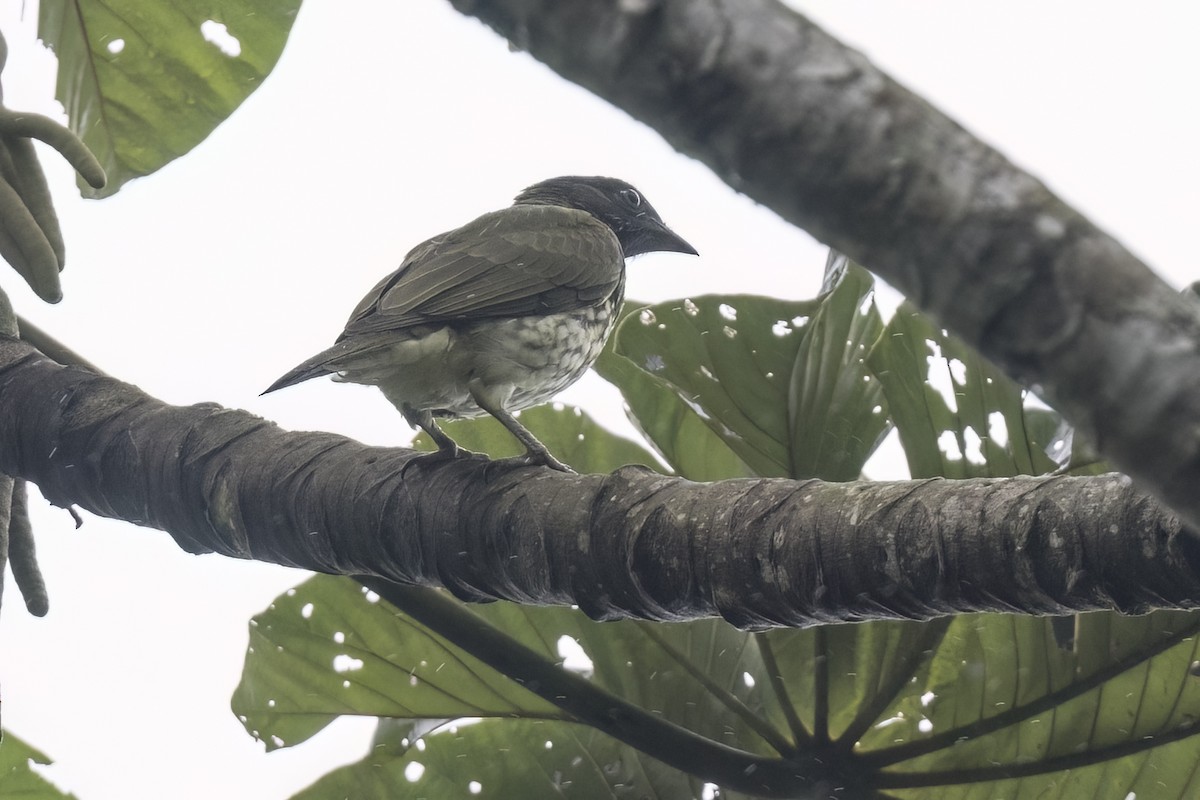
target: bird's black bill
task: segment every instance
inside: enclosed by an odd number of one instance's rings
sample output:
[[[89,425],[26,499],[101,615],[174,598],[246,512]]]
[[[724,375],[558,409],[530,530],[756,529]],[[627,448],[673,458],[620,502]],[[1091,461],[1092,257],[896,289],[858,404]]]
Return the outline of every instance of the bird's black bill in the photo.
[[[646,219],[640,227],[629,235],[629,242],[625,249],[626,257],[652,252],[676,252],[693,255],[699,255],[697,250],[685,240],[672,231],[660,222]]]

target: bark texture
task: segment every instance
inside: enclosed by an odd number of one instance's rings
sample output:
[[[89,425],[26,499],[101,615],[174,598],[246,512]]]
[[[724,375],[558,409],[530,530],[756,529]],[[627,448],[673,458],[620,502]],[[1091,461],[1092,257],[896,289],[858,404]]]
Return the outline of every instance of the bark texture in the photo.
[[[518,47],[659,131],[676,149],[709,165],[723,180],[881,275],[1015,377],[1050,400],[1111,460],[1195,524],[1200,523],[1200,315],[1200,306],[1176,293],[1122,246],[997,152],[778,0],[451,0],[455,8],[478,17]]]
[[[445,586],[464,599],[579,606],[593,617],[680,620],[719,615],[742,627],[803,626],[826,621],[930,617],[982,609],[1040,614],[1111,608],[1134,614],[1162,607],[1191,608],[1200,597],[1200,543],[1178,521],[1120,476],[860,483],[750,479],[700,484],[628,466],[610,475],[571,476],[540,468],[510,467],[474,459],[430,460],[411,450],[369,447],[333,434],[289,432],[248,413],[211,405],[171,407],[120,381],[54,363],[20,340],[0,337],[0,472],[34,481],[51,501],[166,531],[189,552],[257,559],[329,573],[378,576],[403,583]]]

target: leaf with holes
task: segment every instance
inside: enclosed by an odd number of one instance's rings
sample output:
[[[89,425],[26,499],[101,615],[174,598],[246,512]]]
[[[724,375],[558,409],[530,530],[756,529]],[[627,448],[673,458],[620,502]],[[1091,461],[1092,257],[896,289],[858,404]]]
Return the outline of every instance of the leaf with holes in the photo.
[[[355,581],[319,575],[276,599],[272,607],[252,620],[250,650],[232,705],[248,730],[271,748],[293,745],[310,737],[340,714],[363,714],[400,719],[504,716],[547,719],[561,717],[562,712],[388,605],[372,602]],[[577,610],[528,607],[499,603],[469,609],[519,642],[570,669],[589,674],[595,683],[654,714],[712,738],[765,753],[781,741],[757,715],[763,708],[761,663],[747,635],[716,619],[670,627],[632,621],[597,625]]]
[[[1048,619],[1000,615],[961,616],[951,624],[928,668],[928,680],[919,697],[910,692],[895,708],[888,725],[874,728],[858,743],[865,767],[882,770],[878,785],[901,798],[958,798],[966,796],[967,784],[978,787],[984,797],[1031,798],[1120,797],[1193,798],[1200,792],[1200,779],[1195,770],[1200,713],[1200,685],[1190,667],[1200,655],[1200,616],[1192,612],[1159,612],[1143,617],[1126,617],[1104,612],[1079,616],[1073,647],[1059,647]]]
[[[699,413],[681,399],[679,395],[661,381],[610,350],[614,340],[610,339],[609,345],[594,366],[597,373],[621,390],[627,406],[629,418],[678,476],[700,482],[742,477],[753,477],[755,473],[704,421]]]
[[[486,720],[470,725],[449,725],[403,749],[374,749],[364,759],[331,772],[295,796],[292,800],[391,800],[398,797],[458,798],[462,797],[535,799],[641,797],[677,798],[698,796],[696,783],[684,775],[591,728],[577,724],[532,720]]]
[[[233,697],[232,707],[250,733],[265,742],[269,750],[305,741],[342,714],[384,716],[406,719],[504,715],[559,716],[557,709],[414,622],[373,601],[364,588],[348,579],[317,576],[278,597],[269,609],[250,621],[250,639],[242,679]]]
[[[771,334],[775,322],[815,314],[815,303],[798,303],[751,296],[709,296],[651,306],[626,319],[617,330],[615,350],[687,404],[699,419],[759,475],[787,476],[790,466],[786,405],[789,379],[801,335],[787,323],[778,327],[779,336]]]
[[[1080,617],[1072,646],[1058,645],[1049,619],[998,615],[972,615],[926,623],[894,622],[748,634],[715,620],[673,625],[632,622],[594,624],[577,611],[493,604],[468,610],[531,649],[654,717],[691,730],[719,744],[773,759],[830,765],[829,780],[852,775],[857,784],[897,797],[961,798],[968,783],[988,797],[1115,796],[1193,797],[1200,696],[1192,665],[1200,658],[1200,614],[1161,611],[1140,619],[1097,613]],[[368,602],[354,583],[320,575],[290,593],[257,620],[251,657],[234,705],[249,727],[277,745],[294,743],[298,727],[342,713],[377,714],[399,720],[488,716],[476,741],[470,724],[443,739],[428,735],[424,746],[473,747],[471,762],[494,758],[496,735],[519,747],[529,743],[507,717],[564,722],[563,715],[476,659],[384,604]],[[430,764],[409,747],[429,729],[388,721],[381,725],[373,756],[318,785],[337,788],[361,769],[373,774],[363,791],[394,791],[409,783],[408,762]],[[564,723],[538,727],[536,743],[583,737],[632,757],[629,750]],[[429,786],[465,779],[461,772],[438,768]],[[594,721],[579,714],[578,723],[609,724],[605,704]],[[1065,782],[1079,791],[1065,795],[1053,790]],[[538,796],[538,778],[533,777],[525,796]],[[695,787],[705,776],[675,776]]]
[[[1028,427],[1024,390],[963,342],[940,329],[907,301],[900,307],[866,360],[882,386],[913,477],[1002,477],[1023,474],[1046,474],[1058,467],[1042,448],[1049,442],[1037,443]]]
[[[883,326],[870,298],[871,278],[857,267],[819,300],[798,302],[751,296],[709,296],[652,306],[626,319],[617,330],[615,351],[670,390],[758,475],[848,480],[856,477],[888,425],[880,388],[862,361]]]
[[[873,298],[874,282],[869,272],[833,252],[826,267],[826,284],[813,322],[805,327],[790,382],[788,404],[792,461],[791,478],[817,477],[835,481],[858,479],[865,463],[890,427],[883,390],[866,365],[865,358],[884,328]]]
[[[611,336],[593,368],[598,374],[618,388],[626,402],[628,417],[678,475],[696,481],[710,481],[738,477],[751,477],[755,474],[703,420],[700,414],[667,385],[627,359],[615,353],[616,336]],[[617,324],[631,314],[640,314],[646,304],[626,298]]]
[[[72,130],[80,136],[103,165],[109,179],[104,189],[94,190],[80,182],[84,196],[101,197],[113,194],[127,181],[151,173],[195,147],[261,85],[281,55],[301,0],[208,0],[186,3],[153,3],[136,0],[43,0],[39,5],[39,36],[55,53],[59,63],[56,95],[66,110]]]

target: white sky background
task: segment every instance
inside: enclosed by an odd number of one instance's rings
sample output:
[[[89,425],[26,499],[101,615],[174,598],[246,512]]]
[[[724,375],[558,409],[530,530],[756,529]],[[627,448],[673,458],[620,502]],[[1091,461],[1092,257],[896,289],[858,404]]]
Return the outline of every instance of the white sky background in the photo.
[[[700,249],[701,259],[662,254],[637,259],[630,268],[629,295],[651,301],[710,292],[756,292],[801,298],[818,286],[825,253],[811,238],[730,191],[702,166],[674,153],[654,132],[558,77],[443,1],[334,3],[308,0],[276,71],[233,117],[190,154],[102,202],[81,202],[68,169],[56,154],[41,148],[68,243],[63,303],[46,307],[2,264],[0,281],[19,311],[104,369],[171,403],[213,401],[250,410],[290,428],[331,430],[377,445],[403,445],[412,433],[376,390],[316,381],[260,399],[258,392],[294,364],[332,342],[357,300],[417,242],[507,203],[523,186],[558,174],[611,174],[643,189],[669,225]],[[52,607],[44,620],[28,617],[11,583],[0,623],[0,672],[5,726],[59,762],[46,774],[84,800],[160,798],[285,798],[329,769],[365,753],[371,725],[340,721],[307,744],[266,756],[228,710],[247,642],[246,621],[306,572],[182,553],[165,534],[85,515],[83,528],[34,497],[34,524]],[[1178,3],[1012,2],[1001,4],[812,0],[795,5],[1042,179],[1180,287],[1197,277],[1194,235],[1200,204],[1200,123],[1195,86],[1200,70],[1200,5]],[[56,115],[52,58],[35,43],[35,3],[0,0],[0,24],[11,49],[3,80],[7,106]],[[622,422],[619,397],[594,375],[563,395],[616,425]]]

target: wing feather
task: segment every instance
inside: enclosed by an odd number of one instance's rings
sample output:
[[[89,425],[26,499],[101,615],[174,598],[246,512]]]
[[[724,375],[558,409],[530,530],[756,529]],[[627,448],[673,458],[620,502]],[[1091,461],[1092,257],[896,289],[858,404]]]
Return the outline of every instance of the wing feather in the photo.
[[[554,313],[601,304],[620,286],[624,265],[622,249],[612,229],[586,212],[555,206],[519,205],[485,215],[462,227],[431,239],[411,250],[400,268],[380,282],[364,297],[352,315],[341,338],[367,333],[403,329],[416,325],[453,323],[485,318]]]

